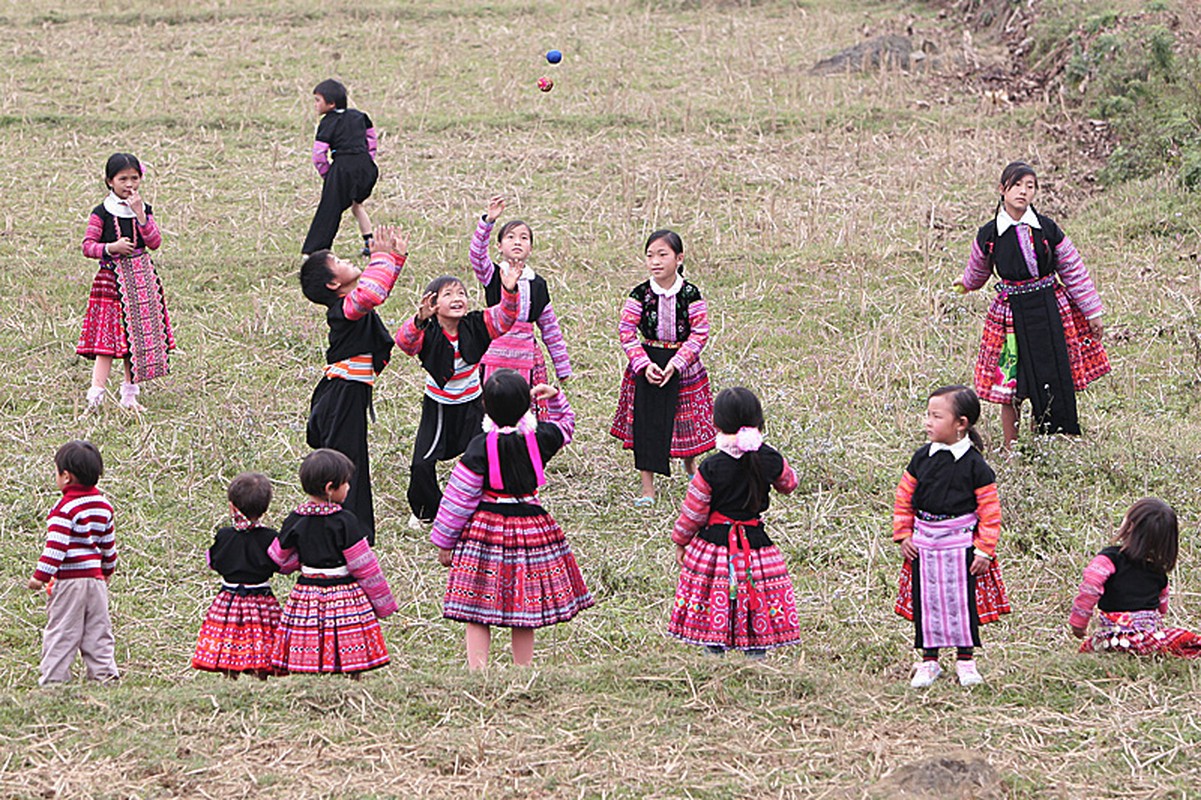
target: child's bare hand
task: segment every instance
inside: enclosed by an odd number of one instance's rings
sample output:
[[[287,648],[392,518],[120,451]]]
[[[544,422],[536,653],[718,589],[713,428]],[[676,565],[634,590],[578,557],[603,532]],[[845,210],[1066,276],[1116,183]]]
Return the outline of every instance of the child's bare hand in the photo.
[[[661,371],[660,386],[665,386],[670,380],[675,373],[675,366],[669,363],[666,367],[663,367]]]
[[[126,204],[135,215],[141,223],[145,223],[145,206],[138,190],[134,189],[126,200]]]
[[[976,555],[969,569],[970,573],[975,576],[980,576],[987,572],[991,563],[990,559],[981,555]]]
[[[407,256],[408,250],[409,237],[394,226],[380,226],[374,231],[371,252],[390,252],[398,256]]]
[[[649,363],[645,369],[645,376],[649,383],[653,385],[658,385],[662,374],[662,369],[656,363]]]
[[[682,545],[676,544],[675,547],[675,560],[678,567],[682,569],[684,566],[684,556],[686,551],[686,547]]]
[[[504,211],[506,204],[505,199],[503,195],[497,195],[490,198],[486,211],[486,219],[488,223],[494,223]]]
[[[30,578],[27,584],[27,587],[29,590],[36,591],[43,589],[46,585],[45,583],[35,578]]]
[[[1086,634],[1086,628],[1084,627],[1071,626],[1071,630],[1074,636],[1079,639],[1083,639]]]
[[[423,321],[427,320],[435,314],[436,297],[436,293],[432,292],[426,292],[422,297],[418,307],[417,315],[419,320]]]
[[[440,565],[444,567],[450,567],[452,564],[454,550],[442,548],[439,548],[438,559]]]
[[[960,294],[965,294],[969,291],[963,282],[962,278],[958,278],[952,282],[952,289]]]
[[[106,245],[107,252],[111,255],[128,256],[133,254],[135,247],[131,239],[123,236],[117,240]]]
[[[1100,316],[1087,320],[1092,337],[1099,341],[1103,338],[1104,326]]]
[[[918,557],[918,549],[912,540],[912,536],[902,540],[900,544],[902,553],[906,561],[912,561]]]
[[[510,292],[516,292],[518,280],[522,271],[522,265],[509,263],[502,263],[501,274],[501,279],[503,287]]]
[[[532,387],[530,392],[532,400],[536,401],[549,399],[555,396],[559,393],[558,389],[548,384],[540,383]]]

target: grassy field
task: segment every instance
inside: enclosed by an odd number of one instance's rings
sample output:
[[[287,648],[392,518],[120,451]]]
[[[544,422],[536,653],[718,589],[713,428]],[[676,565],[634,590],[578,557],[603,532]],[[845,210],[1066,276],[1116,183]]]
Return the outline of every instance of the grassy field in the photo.
[[[1201,201],[1156,180],[1100,191],[1085,178],[1097,169],[1059,131],[1055,107],[995,108],[956,76],[960,34],[925,6],[889,2],[629,0],[362,3],[98,0],[78,6],[32,0],[0,10],[0,188],[2,192],[0,346],[10,359],[0,391],[0,450],[7,487],[0,504],[0,796],[18,798],[621,798],[864,797],[902,765],[963,748],[988,758],[1012,797],[1194,797],[1201,774],[1201,672],[1190,663],[1078,657],[1065,620],[1080,571],[1136,498],[1152,493],[1176,505],[1184,528],[1172,621],[1200,628],[1201,407]],[[296,501],[308,398],[323,363],[324,316],[297,291],[298,250],[320,189],[309,160],[312,85],[337,75],[383,133],[372,218],[413,232],[412,257],[383,315],[392,328],[414,308],[425,281],[447,270],[469,278],[466,250],[475,215],[499,191],[537,233],[532,265],[548,278],[576,371],[567,389],[579,415],[576,442],[552,464],[544,500],[566,529],[598,604],[572,623],[539,633],[535,670],[513,669],[499,650],[485,675],[464,670],[461,626],[440,619],[443,572],[428,541],[406,529],[405,485],[423,381],[416,362],[399,354],[378,385],[371,441],[381,559],[402,610],[384,624],[394,662],[360,682],[299,677],[234,683],[188,668],[194,636],[217,583],[202,559],[234,473],[260,469],[276,480],[275,523]],[[1014,459],[991,451],[1005,513],[1001,552],[1015,613],[983,631],[985,686],[969,692],[945,680],[923,694],[907,688],[911,628],[891,612],[899,557],[888,536],[893,487],[922,435],[920,415],[932,387],[969,379],[988,293],[951,294],[976,228],[992,211],[1000,167],[1021,156],[1040,167],[1042,211],[1058,218],[1082,251],[1104,296],[1113,373],[1081,397],[1082,439],[1023,440]],[[688,273],[709,299],[714,333],[704,355],[715,387],[750,385],[765,400],[770,438],[802,477],[796,495],[773,502],[768,525],[790,561],[805,641],[758,664],[706,658],[664,635],[675,580],[669,531],[686,479],[665,481],[653,513],[635,512],[633,462],[607,434],[623,361],[614,330],[622,297],[645,276],[640,251],[647,232],[668,225],[684,236]],[[78,251],[88,212],[103,196],[103,160],[117,149],[139,154],[165,242],[157,259],[180,342],[171,376],[146,387],[147,413],[80,416],[91,364],[73,355],[94,266]],[[43,543],[55,447],[79,435],[100,445],[109,468],[102,485],[116,504],[121,562],[110,587],[123,681],[116,687],[35,688],[44,600],[23,588]],[[942,45],[934,72],[810,77],[811,63],[912,15],[918,34]],[[349,214],[337,248],[358,249]],[[999,418],[988,407],[983,431],[999,442]],[[566,55],[556,68],[540,58],[552,46]],[[548,95],[534,89],[544,73],[557,83]]]

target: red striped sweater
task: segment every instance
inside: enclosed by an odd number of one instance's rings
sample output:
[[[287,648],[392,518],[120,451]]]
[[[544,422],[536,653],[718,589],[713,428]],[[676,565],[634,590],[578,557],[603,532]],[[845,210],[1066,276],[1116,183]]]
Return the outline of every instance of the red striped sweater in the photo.
[[[99,578],[110,576],[115,569],[116,553],[112,506],[96,488],[70,484],[63,491],[63,497],[48,514],[48,532],[46,545],[33,576],[37,580],[47,583],[50,579]]]

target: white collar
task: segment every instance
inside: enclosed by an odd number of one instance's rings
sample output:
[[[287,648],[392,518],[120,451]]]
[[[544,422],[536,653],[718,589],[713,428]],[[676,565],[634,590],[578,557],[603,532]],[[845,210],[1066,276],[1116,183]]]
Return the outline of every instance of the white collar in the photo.
[[[955,461],[959,460],[971,449],[972,445],[970,437],[965,436],[953,445],[949,445],[939,442],[931,442],[928,456],[933,456],[938,452],[945,450],[951,453]]]
[[[683,276],[677,273],[674,283],[670,288],[665,289],[658,284],[653,278],[649,281],[652,291],[657,295],[669,297],[675,296],[681,289],[684,281]]]
[[[518,280],[522,280],[531,281],[535,276],[535,271],[527,265],[523,265],[522,273],[518,276]],[[496,266],[501,270],[507,270],[509,266],[509,262],[503,260]]]
[[[1026,224],[1033,228],[1041,228],[1038,218],[1032,207],[1028,207],[1020,220],[1013,220],[1002,205],[997,215],[996,220],[998,237],[1004,233],[1008,228],[1020,224]]]
[[[127,202],[118,198],[111,190],[103,203],[104,209],[117,218],[134,218],[135,214],[130,208]]]

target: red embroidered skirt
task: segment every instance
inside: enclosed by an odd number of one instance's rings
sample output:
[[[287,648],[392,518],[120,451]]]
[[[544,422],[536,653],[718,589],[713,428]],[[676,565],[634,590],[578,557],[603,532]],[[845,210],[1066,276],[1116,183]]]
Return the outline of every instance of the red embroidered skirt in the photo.
[[[309,673],[340,673],[365,671],[388,664],[389,656],[380,625],[368,598],[358,582],[300,577],[284,607],[271,662],[278,671]]]
[[[750,550],[749,569],[764,602],[758,609],[750,610],[747,593],[747,567],[742,553],[733,553],[738,595],[731,609],[729,564],[730,548],[703,540],[698,535],[686,547],[668,630],[671,635],[691,644],[746,650],[773,648],[800,642],[799,622],[793,589],[783,556],[775,544]]]
[[[281,619],[281,607],[269,589],[259,592],[241,594],[223,587],[210,606],[200,630],[191,665],[200,670],[227,672],[273,672],[271,661],[276,631]]]
[[[703,454],[714,447],[716,433],[713,424],[713,404],[707,371],[698,359],[680,374],[680,383],[670,451],[670,458],[688,458]],[[634,381],[635,375],[627,364],[620,388],[617,409],[610,431],[611,435],[621,440],[624,449],[633,449]]]
[[[1013,316],[1007,300],[999,292],[990,304],[986,317],[974,373],[975,388],[980,399],[995,403],[1012,404],[1017,400],[1014,389],[1003,385],[999,365],[1002,351],[1007,335],[1013,333]],[[1071,301],[1063,285],[1058,285],[1055,290],[1056,302],[1062,324],[1075,391],[1082,391],[1093,381],[1108,373],[1111,368],[1103,343],[1091,336],[1087,319]],[[1022,357],[1020,351],[1017,355],[1019,361]]]
[[[559,525],[546,513],[530,516],[508,516],[480,508],[471,518],[455,548],[444,600],[444,617],[459,621],[519,628],[537,628],[570,620],[580,611],[594,604],[572,552]]]
[[[166,372],[166,353],[175,349],[176,343],[157,275],[150,276],[147,284],[142,290],[142,297],[128,303],[124,300],[114,269],[100,268],[94,278],[80,336],[75,353],[86,357],[107,356],[124,359],[132,355],[130,336],[137,335],[147,368],[153,371],[152,377]],[[150,261],[147,255],[144,262],[149,265]]]
[[[1001,615],[1011,613],[1011,607],[1002,577],[998,560],[994,559],[985,573],[976,577],[975,600],[980,624],[984,624],[997,621]],[[912,567],[910,561],[904,561],[900,573],[898,597],[894,609],[896,613],[911,621],[914,619],[912,596]]]
[[[1160,616],[1157,611],[1107,612],[1098,610],[1098,628],[1093,635],[1082,642],[1079,652],[1110,652],[1143,655],[1161,654],[1191,659],[1201,657],[1201,635],[1181,628],[1159,627]]]

